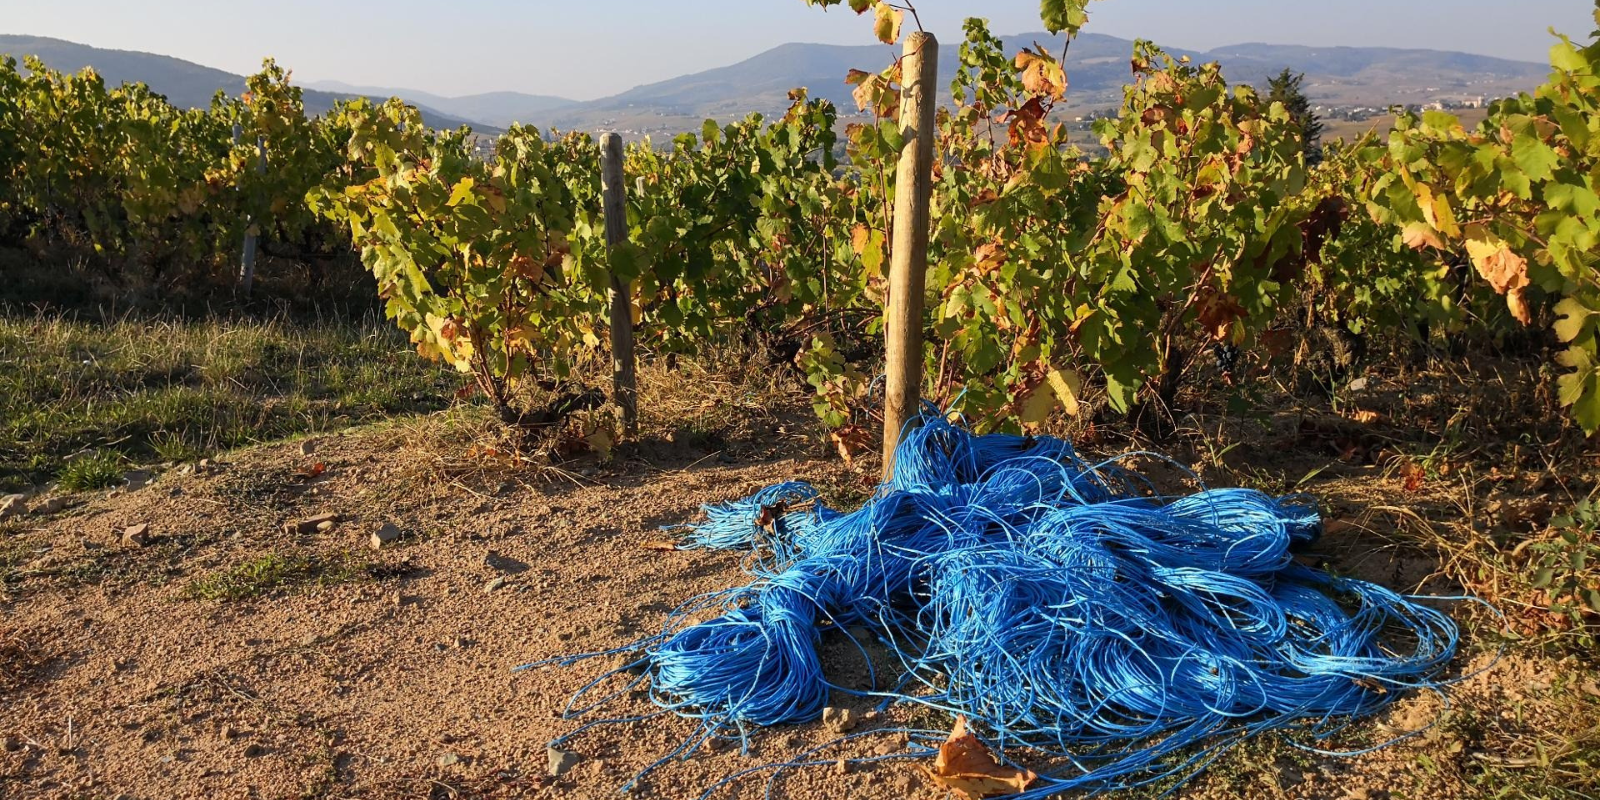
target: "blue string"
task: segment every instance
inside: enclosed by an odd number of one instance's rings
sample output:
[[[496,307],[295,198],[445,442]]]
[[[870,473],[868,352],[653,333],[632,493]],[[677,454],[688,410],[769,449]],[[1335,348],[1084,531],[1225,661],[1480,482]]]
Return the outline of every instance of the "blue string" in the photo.
[[[752,584],[693,599],[673,612],[662,632],[612,651],[568,657],[531,666],[627,653],[639,659],[584,686],[568,705],[567,718],[583,718],[649,679],[649,696],[660,709],[700,722],[696,734],[633,781],[675,758],[688,758],[705,739],[735,735],[746,742],[750,728],[815,722],[835,690],[967,716],[997,749],[1022,748],[1060,764],[1020,797],[1043,797],[1071,790],[1101,791],[1188,779],[1230,747],[1265,731],[1299,729],[1322,741],[1412,689],[1437,690],[1459,644],[1459,629],[1444,612],[1376,585],[1300,566],[1292,552],[1316,539],[1322,524],[1314,501],[1302,495],[1278,498],[1247,489],[1220,489],[1167,498],[1118,459],[1090,465],[1066,441],[1048,437],[978,436],[933,409],[906,433],[895,455],[895,473],[860,510],[844,513],[823,507],[816,490],[803,482],[778,483],[741,501],[706,508],[706,521],[686,529],[685,547],[747,551]],[[818,653],[825,630],[869,628],[901,666],[902,683],[890,692],[857,692],[830,684]],[[580,701],[626,672],[631,681],[596,702]],[[809,752],[771,768],[773,781],[788,768],[812,763]]]

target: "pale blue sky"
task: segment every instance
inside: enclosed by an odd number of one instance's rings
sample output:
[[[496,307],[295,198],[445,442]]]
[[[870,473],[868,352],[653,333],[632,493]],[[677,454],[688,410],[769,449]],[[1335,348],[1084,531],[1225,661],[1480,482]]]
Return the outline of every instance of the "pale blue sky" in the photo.
[[[263,55],[274,55],[302,80],[330,79],[458,94],[506,89],[590,99],[644,83],[732,63],[788,41],[871,44],[870,24],[841,6],[825,13],[798,0],[455,0],[255,0],[0,0],[0,32],[54,36],[96,46],[157,52],[240,73],[254,71]],[[1093,5],[1090,31],[1202,50],[1252,40],[1286,44],[1407,46],[1457,50],[1542,62],[1551,42],[1548,27],[1585,37],[1594,27],[1590,0],[1104,0]],[[917,4],[925,25],[947,42],[957,38],[963,17],[985,15],[999,34],[1039,30],[1038,0],[920,0]]]

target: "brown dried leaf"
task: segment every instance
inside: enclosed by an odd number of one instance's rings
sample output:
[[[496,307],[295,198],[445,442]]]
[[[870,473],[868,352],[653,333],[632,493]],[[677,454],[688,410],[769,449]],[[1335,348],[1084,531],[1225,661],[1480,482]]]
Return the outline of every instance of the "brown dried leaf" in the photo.
[[[1053,101],[1064,98],[1067,85],[1067,80],[1061,65],[1054,58],[1025,48],[1015,58],[1015,67],[1021,74],[1021,81],[1025,89],[1035,95],[1049,96]]]
[[[1414,461],[1406,461],[1401,468],[1401,475],[1403,479],[1403,490],[1409,493],[1414,493],[1420,491],[1426,483],[1426,469],[1420,464]]]
[[[853,466],[855,456],[870,449],[873,443],[870,432],[862,426],[856,425],[847,425],[830,433],[830,439],[847,465]]]
[[[787,505],[781,502],[776,504],[762,507],[755,524],[765,529],[772,530],[778,518],[787,512]]]
[[[660,551],[664,552],[677,551],[680,549],[677,543],[672,541],[646,541],[640,545],[641,549],[655,551]]]
[[[1527,260],[1513,251],[1506,242],[1476,226],[1470,226],[1467,233],[1469,237],[1465,247],[1479,274],[1500,294],[1508,294],[1530,286]]]
[[[980,800],[984,798],[1021,793],[1038,777],[1034,773],[1002,765],[978,738],[967,732],[965,717],[958,717],[949,738],[940,747],[933,769],[920,767],[936,785],[967,800]]]
[[[1032,148],[1039,148],[1049,145],[1049,136],[1043,123],[1046,113],[1040,97],[1035,97],[1019,107],[1009,110],[999,116],[997,121],[1008,126],[1009,141],[1012,146],[1024,146]]]
[[[990,241],[979,245],[974,252],[974,259],[977,270],[982,273],[990,273],[997,272],[1006,262],[1006,253],[1000,241]]]

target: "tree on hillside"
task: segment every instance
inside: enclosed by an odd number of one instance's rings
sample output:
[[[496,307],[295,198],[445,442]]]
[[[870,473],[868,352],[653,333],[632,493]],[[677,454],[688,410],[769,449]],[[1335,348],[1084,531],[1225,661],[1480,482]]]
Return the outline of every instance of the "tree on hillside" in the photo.
[[[1296,74],[1286,67],[1279,75],[1270,80],[1270,101],[1282,103],[1302,132],[1307,163],[1312,164],[1320,162],[1322,155],[1320,139],[1324,126],[1312,109],[1309,101],[1302,91],[1304,73]]]

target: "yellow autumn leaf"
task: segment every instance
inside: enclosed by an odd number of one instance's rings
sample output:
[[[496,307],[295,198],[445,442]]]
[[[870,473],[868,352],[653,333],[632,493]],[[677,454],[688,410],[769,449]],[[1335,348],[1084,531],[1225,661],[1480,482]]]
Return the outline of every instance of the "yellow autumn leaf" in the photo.
[[[886,2],[877,2],[875,10],[874,33],[884,44],[894,44],[899,40],[903,13]]]
[[[1402,233],[1402,238],[1405,245],[1415,250],[1423,250],[1429,248],[1444,250],[1444,244],[1435,231],[1425,223],[1413,223],[1406,226]]]
[[[1082,378],[1075,370],[1051,370],[1047,375],[1047,379],[1054,391],[1064,411],[1070,416],[1077,416],[1081,411],[1079,399],[1082,387]]]

